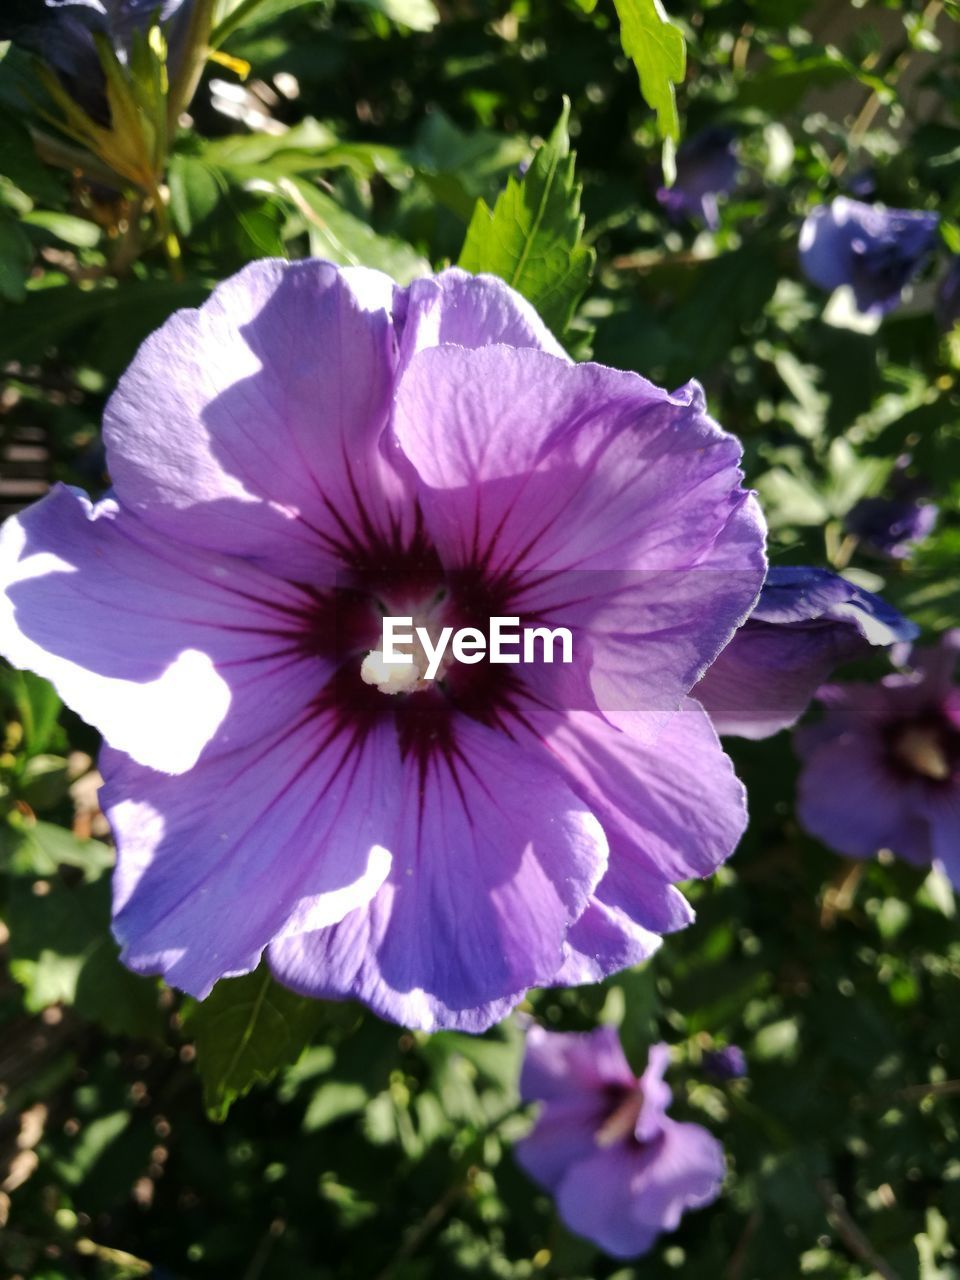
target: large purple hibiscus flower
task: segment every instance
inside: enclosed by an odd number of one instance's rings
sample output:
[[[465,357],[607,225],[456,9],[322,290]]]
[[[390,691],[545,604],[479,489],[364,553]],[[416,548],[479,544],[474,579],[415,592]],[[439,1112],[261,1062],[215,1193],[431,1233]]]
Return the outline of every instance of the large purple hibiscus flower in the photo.
[[[960,687],[954,681],[960,631],[948,632],[936,649],[914,649],[910,656],[911,670],[886,677],[877,684],[826,685],[817,695],[826,712],[821,722],[796,734],[797,749],[804,762],[799,784],[798,815],[804,827],[834,849],[854,857],[868,857],[885,847],[916,865],[940,865],[956,887],[960,888]]]
[[[637,1080],[628,1064],[614,1028],[601,1027],[588,1034],[552,1033],[535,1026],[528,1033],[520,1086],[522,1099],[542,1103],[534,1130],[514,1148],[517,1160],[530,1175],[555,1196],[559,1215],[569,1227],[615,1257],[633,1257],[647,1252],[661,1233],[676,1230],[684,1210],[705,1206],[717,1198],[726,1172],[722,1146],[709,1132],[697,1124],[676,1122],[666,1114],[673,1096],[663,1077],[670,1061],[666,1044],[652,1045],[644,1074]]]
[[[642,958],[692,914],[674,882],[709,874],[733,849],[745,824],[742,792],[704,711],[685,696],[752,607],[763,577],[762,524],[755,502],[740,486],[738,443],[709,420],[696,384],[670,395],[634,374],[569,362],[531,308],[498,280],[451,271],[401,289],[379,272],[267,260],[226,281],[201,310],[179,312],[144,344],[107,407],[105,434],[114,492],[98,505],[63,487],[7,526],[0,544],[1,633],[8,658],[52,678],[69,704],[103,731],[104,804],[118,841],[114,926],[126,963],[203,997],[218,978],[251,970],[265,951],[279,980],[314,996],[357,997],[385,1016],[419,1026],[487,1027],[531,985],[583,982]],[[384,614],[414,617],[434,638],[444,625],[486,625],[494,615],[572,630],[573,664],[448,664],[437,679],[397,695],[375,672]]]
[[[708,711],[719,734],[763,739],[797,722],[818,689],[838,665],[866,655],[873,646],[889,646],[914,639],[919,629],[882,599],[828,570],[806,566],[773,566],[769,573],[754,611],[694,690],[694,695]]]

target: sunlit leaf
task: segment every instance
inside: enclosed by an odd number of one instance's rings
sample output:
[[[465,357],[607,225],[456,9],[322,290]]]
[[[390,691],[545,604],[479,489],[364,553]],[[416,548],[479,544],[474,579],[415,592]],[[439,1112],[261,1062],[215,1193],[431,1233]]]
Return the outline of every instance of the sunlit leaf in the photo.
[[[535,306],[546,323],[561,338],[568,328],[572,315],[590,280],[595,258],[594,251],[582,241],[584,219],[580,212],[581,187],[574,178],[574,155],[570,152],[568,127],[570,104],[565,99],[562,114],[549,139],[536,153],[524,178],[511,177],[492,210],[481,200],[477,202],[459,260],[460,266],[471,272],[497,274]]]

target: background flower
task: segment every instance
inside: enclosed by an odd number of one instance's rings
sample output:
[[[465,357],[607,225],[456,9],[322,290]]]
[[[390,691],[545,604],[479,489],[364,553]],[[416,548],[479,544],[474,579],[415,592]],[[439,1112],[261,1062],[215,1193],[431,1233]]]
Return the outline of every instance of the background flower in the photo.
[[[8,39],[43,58],[58,74],[75,101],[98,123],[109,121],[105,77],[95,45],[95,36],[105,35],[122,61],[127,59],[135,36],[146,31],[153,22],[168,23],[167,36],[172,48],[171,61],[175,65],[180,38],[184,33],[193,0],[8,0],[0,14],[0,40]]]
[[[522,1099],[542,1103],[532,1134],[515,1146],[516,1158],[526,1172],[555,1196],[558,1213],[568,1227],[616,1257],[633,1257],[647,1252],[661,1233],[676,1230],[684,1211],[705,1206],[717,1198],[726,1171],[722,1146],[700,1125],[676,1122],[666,1113],[673,1095],[663,1078],[669,1064],[669,1048],[664,1044],[652,1045],[643,1075],[637,1080],[626,1061],[615,1030],[604,1026],[588,1034],[552,1033],[535,1026],[528,1033],[521,1079]]]
[[[894,209],[864,203],[841,196],[828,205],[817,206],[808,215],[801,229],[799,245],[801,266],[809,280],[827,290],[847,285],[852,288],[856,306],[865,315],[882,315],[899,305],[904,289],[920,271],[930,256],[936,243],[939,215],[935,212]]]
[[[960,631],[946,634],[936,649],[917,649],[910,655],[911,672],[887,676],[877,684],[828,685],[817,694],[826,711],[821,722],[796,733],[796,747],[803,761],[798,794],[798,815],[805,828],[836,850],[854,857],[868,857],[885,848],[918,865],[940,865],[956,886],[960,884],[960,689],[953,680],[960,640]]]
[[[714,126],[701,131],[685,141],[676,153],[676,180],[671,187],[662,186],[657,189],[657,201],[673,217],[699,218],[712,230],[719,225],[718,197],[733,192],[739,176],[740,166],[734,130],[721,126]]]
[[[706,1075],[716,1080],[724,1082],[745,1077],[748,1072],[747,1058],[742,1049],[736,1045],[729,1045],[720,1049],[707,1051],[703,1056],[703,1070]]]
[[[868,653],[872,646],[887,646],[915,638],[918,629],[877,596],[827,570],[804,566],[771,566],[754,612],[696,686],[695,695],[709,713],[718,733],[762,739],[794,723],[801,716],[820,685],[838,665]]]

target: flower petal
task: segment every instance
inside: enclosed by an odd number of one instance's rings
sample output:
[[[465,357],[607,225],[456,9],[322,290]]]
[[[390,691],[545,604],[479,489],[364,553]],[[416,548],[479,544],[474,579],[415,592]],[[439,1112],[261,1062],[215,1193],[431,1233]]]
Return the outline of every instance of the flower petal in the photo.
[[[955,781],[951,785],[924,788],[925,793],[919,807],[924,815],[929,828],[929,848],[927,857],[912,859],[919,862],[933,861],[939,864],[955,888],[960,892],[960,788]]]
[[[608,1084],[632,1088],[638,1083],[627,1061],[616,1028],[604,1025],[587,1034],[549,1032],[534,1024],[527,1032],[525,1054],[520,1080],[520,1095],[526,1101],[552,1101],[580,1096],[584,1091],[602,1091]]]
[[[635,1148],[625,1143],[573,1164],[557,1190],[557,1206],[561,1217],[573,1231],[591,1240],[615,1257],[633,1257],[648,1251],[659,1234],[675,1230],[684,1211],[711,1203],[719,1193],[725,1173],[724,1149],[702,1126],[666,1121],[661,1137],[649,1144]]]
[[[577,1095],[560,1098],[543,1107],[535,1125],[529,1134],[514,1145],[513,1154],[520,1167],[541,1186],[552,1192],[560,1185],[572,1163],[589,1158],[597,1151],[595,1135],[601,1129],[610,1105],[601,1094],[581,1091]]]
[[[94,506],[81,493],[61,486],[4,526],[0,539],[0,633],[6,658],[51,680],[68,703],[117,747],[143,763],[172,774],[188,770],[216,733],[232,744],[252,739],[283,720],[320,678],[320,660],[295,654],[291,637],[306,601],[302,592],[272,579],[242,560],[178,546],[106,500]],[[242,715],[227,714],[241,702]]]
[[[473,349],[498,343],[520,348],[537,348],[568,362],[565,351],[544,324],[533,306],[496,276],[482,274],[475,276],[458,268],[450,268],[432,277],[416,280],[404,290],[399,290],[395,310],[400,331],[400,367],[404,370],[415,353],[427,347],[454,345]]]
[[[482,565],[487,576],[511,581],[518,612],[575,629],[580,661],[549,673],[557,689],[554,701],[578,699],[587,659],[595,704],[616,723],[627,713],[672,710],[753,606],[764,575],[762,524],[756,506],[740,488],[739,445],[706,417],[701,390],[692,384],[673,397],[638,376],[591,365],[566,365],[541,352],[494,347],[472,352],[443,347],[417,354],[399,386],[395,427],[399,443],[419,474],[425,521],[446,565]]]
[[[772,566],[755,609],[692,692],[707,709],[719,733],[761,739],[793,724],[803,713],[819,687],[837,665],[866,652],[871,644],[887,646],[914,638],[918,629],[880,598],[824,569]]]
[[[218,287],[202,308],[178,312],[144,343],[107,406],[105,423],[108,463],[120,502],[159,530],[190,544],[248,557],[285,577],[314,582],[349,561],[358,542],[393,541],[404,521],[413,520],[412,502],[401,503],[402,484],[378,447],[389,415],[396,359],[391,312],[394,285],[385,275],[364,269],[341,269],[316,260],[293,263],[257,261]]]
[[[527,987],[549,982],[561,964],[564,937],[571,923],[581,914],[606,865],[607,843],[598,822],[552,769],[530,758],[502,735],[464,718],[456,721],[454,745],[446,752],[406,760],[407,777],[392,798],[398,807],[398,833],[391,875],[373,901],[334,927],[280,942],[270,949],[270,962],[280,981],[309,995],[359,998],[384,1017],[428,1030],[446,1026],[479,1031],[503,1015]]]
[[[798,782],[797,815],[802,827],[830,847],[852,857],[870,857],[882,848],[890,848],[907,858],[929,859],[929,846],[925,835],[911,819],[911,801],[915,798],[913,786],[898,783],[885,765],[881,738],[839,731],[830,741],[823,741],[808,754]],[[918,848],[918,836],[926,847]]]
[[[332,924],[371,899],[388,875],[397,790],[402,784],[399,751],[392,728],[345,740],[335,712],[309,715],[256,744],[201,760],[187,777],[170,777],[142,768],[114,751],[104,752],[100,763],[106,780],[101,799],[118,843],[118,864],[114,885],[114,932],[123,946],[123,961],[139,972],[163,974],[169,982],[202,999],[218,978],[252,970],[269,942],[283,936]]]

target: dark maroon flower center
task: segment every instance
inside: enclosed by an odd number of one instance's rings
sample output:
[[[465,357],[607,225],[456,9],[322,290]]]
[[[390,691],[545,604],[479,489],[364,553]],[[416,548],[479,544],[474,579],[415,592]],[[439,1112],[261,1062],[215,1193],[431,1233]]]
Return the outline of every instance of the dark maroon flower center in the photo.
[[[333,588],[310,592],[314,604],[303,621],[300,645],[331,663],[334,673],[317,696],[316,711],[334,712],[338,729],[360,738],[376,726],[393,720],[403,754],[425,759],[436,752],[451,758],[457,752],[450,724],[458,712],[486,724],[501,724],[507,712],[514,708],[522,686],[511,666],[493,665],[487,657],[470,665],[446,661],[436,679],[418,683],[414,689],[389,696],[360,675],[366,658],[382,646],[384,616],[412,617],[435,633],[442,627],[473,627],[487,634],[492,616],[521,616],[512,600],[516,584],[477,565],[447,570],[423,532],[403,548],[375,542],[343,570]]]
[[[633,1087],[621,1086],[609,1086],[604,1090],[606,1104],[604,1118],[594,1134],[595,1141],[599,1147],[609,1147],[624,1142],[634,1146],[642,1145],[636,1137],[636,1127],[643,1105],[643,1093],[639,1084]]]
[[[887,755],[891,766],[902,776],[922,779],[935,784],[945,784],[960,775],[960,729],[940,711],[932,710],[926,714],[898,721],[888,727],[886,733]]]

